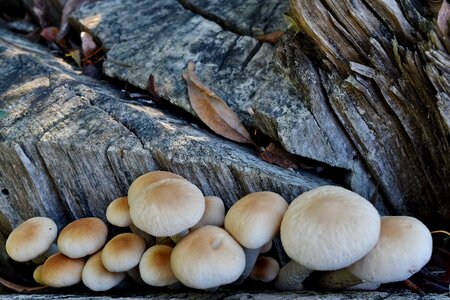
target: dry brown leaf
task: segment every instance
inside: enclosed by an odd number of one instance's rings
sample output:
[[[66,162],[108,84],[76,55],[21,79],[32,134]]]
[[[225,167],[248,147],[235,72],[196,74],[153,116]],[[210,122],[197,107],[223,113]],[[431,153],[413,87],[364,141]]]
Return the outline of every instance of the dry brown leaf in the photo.
[[[255,145],[249,133],[239,119],[235,112],[232,111],[227,104],[198,80],[194,71],[195,66],[193,62],[189,62],[187,70],[182,74],[187,83],[190,102],[193,109],[201,120],[211,129],[218,134],[236,142],[243,143],[248,143]]]
[[[88,33],[83,31],[80,35],[81,41],[81,45],[82,51],[84,58],[89,57],[97,50],[97,46],[92,36]]]
[[[153,74],[150,74],[148,79],[147,90],[149,93],[152,100],[159,103],[162,102],[162,98],[160,97],[158,93],[156,84],[155,79]]]
[[[269,163],[277,165],[284,168],[289,168],[298,169],[299,167],[294,156],[285,150],[273,143],[270,143],[262,153],[260,153],[260,158]]]
[[[58,28],[53,26],[49,26],[41,30],[40,35],[42,37],[48,42],[55,42],[56,40],[56,38],[59,32],[59,30]]]
[[[69,57],[73,57],[71,58],[76,62],[79,67],[81,67],[81,63],[80,52],[78,49],[76,49],[69,52],[70,53],[65,54],[65,56]]]
[[[23,292],[34,292],[46,289],[49,286],[42,286],[32,287],[22,286],[22,285],[11,282],[0,277],[0,284],[12,290],[20,293]]]
[[[276,44],[281,37],[286,33],[282,31],[275,31],[277,32],[273,32],[263,35],[257,36],[256,39],[260,42],[266,42],[272,44]]]

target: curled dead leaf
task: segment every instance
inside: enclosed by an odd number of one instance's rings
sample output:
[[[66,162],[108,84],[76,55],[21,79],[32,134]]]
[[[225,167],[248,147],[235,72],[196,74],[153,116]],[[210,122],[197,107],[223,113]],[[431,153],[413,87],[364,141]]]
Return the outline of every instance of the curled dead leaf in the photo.
[[[23,292],[34,292],[46,289],[49,287],[47,286],[41,286],[31,287],[25,286],[11,282],[7,280],[0,277],[0,284],[3,286],[16,292],[22,293]]]
[[[262,153],[260,153],[260,158],[269,163],[277,165],[281,167],[286,168],[298,169],[298,165],[294,156],[285,150],[273,143],[270,143]]]
[[[194,63],[190,62],[187,69],[183,74],[183,78],[186,80],[188,89],[189,99],[192,107],[199,117],[211,130],[224,137],[239,143],[247,143],[255,145],[249,133],[239,119],[235,112],[232,111],[226,103],[213,92],[201,83],[198,79],[194,71],[195,67]]]
[[[256,39],[260,42],[264,42],[272,44],[276,44],[279,40],[285,33],[286,32],[280,31],[275,31],[277,32],[273,32],[263,35],[257,36]]]

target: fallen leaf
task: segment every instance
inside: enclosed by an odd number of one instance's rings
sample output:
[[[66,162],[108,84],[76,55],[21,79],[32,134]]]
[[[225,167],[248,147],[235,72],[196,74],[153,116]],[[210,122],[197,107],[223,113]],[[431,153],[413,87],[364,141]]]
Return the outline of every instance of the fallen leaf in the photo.
[[[97,46],[92,36],[88,33],[83,31],[80,35],[81,41],[81,45],[83,56],[86,58],[92,56],[93,53],[96,52],[97,48]]]
[[[148,79],[147,90],[149,93],[152,100],[156,102],[161,102],[161,100],[162,100],[157,91],[157,89],[154,76],[153,74],[150,74]]]
[[[286,32],[280,31],[275,31],[277,32],[273,32],[263,35],[257,36],[256,39],[260,42],[266,42],[272,44],[276,44],[279,40],[285,33]]]
[[[211,130],[224,137],[239,143],[247,143],[255,145],[249,133],[239,119],[235,112],[232,111],[226,103],[199,81],[194,71],[195,66],[194,63],[190,62],[187,69],[183,74],[183,78],[186,80],[188,89],[189,99],[192,107],[199,117]]]
[[[42,37],[48,42],[55,42],[58,34],[59,33],[59,29],[58,28],[53,26],[49,26],[41,30],[40,35]]]
[[[49,286],[42,286],[32,287],[22,286],[22,285],[11,282],[0,277],[0,284],[16,292],[20,292],[18,293],[25,292],[34,292],[46,289]]]
[[[260,153],[260,158],[269,163],[277,165],[284,168],[289,168],[298,169],[298,166],[295,157],[291,154],[285,150],[273,143],[270,143],[262,153]]]

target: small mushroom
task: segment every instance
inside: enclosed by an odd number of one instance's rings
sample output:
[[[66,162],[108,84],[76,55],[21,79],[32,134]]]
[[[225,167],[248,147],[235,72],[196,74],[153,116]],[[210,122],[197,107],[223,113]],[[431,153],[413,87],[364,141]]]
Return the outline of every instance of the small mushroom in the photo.
[[[282,220],[280,232],[282,244],[287,254],[292,260],[282,268],[274,286],[282,290],[298,290],[303,288],[302,281],[314,270],[335,270],[347,267],[363,257],[374,247],[378,239],[380,231],[380,218],[377,211],[370,202],[353,192],[337,186],[322,186],[302,194],[291,203]]]
[[[265,282],[270,282],[274,280],[278,276],[280,268],[279,264],[274,258],[267,256],[259,256],[251,272],[249,277],[254,280]]]
[[[131,185],[128,190],[128,201],[130,205],[140,194],[143,189],[156,182],[163,179],[172,178],[179,179],[183,179],[183,177],[173,173],[165,171],[153,171],[142,175],[137,178]]]
[[[190,229],[194,230],[206,225],[211,225],[221,227],[224,225],[225,211],[225,207],[223,202],[221,198],[214,196],[205,196],[205,210],[203,216],[197,224]]]
[[[81,277],[83,269],[85,264],[85,260],[81,258],[77,259],[73,259],[66,256],[61,253],[56,253],[48,258],[44,263],[42,267],[41,274],[41,280],[47,285],[51,287],[58,288],[71,286],[81,282]]]
[[[5,245],[7,254],[14,260],[20,262],[24,262],[29,261],[45,253],[52,245],[57,236],[57,226],[54,221],[46,217],[34,217],[24,222],[14,229],[8,237]]]
[[[243,249],[233,238],[230,234],[223,229],[215,226],[207,225],[192,232],[181,240],[174,248],[171,255],[171,265],[173,272],[180,282],[189,287],[199,289],[209,289],[234,282],[242,273],[245,266],[245,255]]]
[[[244,271],[237,283],[238,284],[247,278],[251,271],[260,251],[261,247],[270,241],[279,231],[281,221],[285,212],[288,207],[288,203],[279,195],[272,192],[265,191],[251,193],[240,199],[231,206],[225,217],[225,228],[244,248],[246,256],[246,266]]]
[[[42,264],[37,267],[36,268],[33,273],[33,278],[35,281],[37,283],[41,285],[45,285],[45,283],[42,278],[42,272],[43,264]]]
[[[106,212],[106,217],[109,223],[115,226],[121,227],[125,227],[130,226],[131,218],[129,212],[128,197],[121,197],[112,201],[108,206]]]
[[[184,179],[176,179],[170,178],[160,180],[141,190],[134,202],[130,202],[130,214],[133,222],[137,227],[155,237],[161,237],[170,236],[177,240],[188,233],[188,229],[198,223],[204,213],[205,207],[205,202],[203,194],[195,185]]]
[[[105,291],[110,289],[116,286],[125,278],[126,274],[125,272],[110,272],[103,266],[102,261],[102,249],[100,251],[92,255],[87,261],[83,269],[82,274],[82,280],[84,284],[88,288],[93,291]]]
[[[106,224],[98,218],[91,217],[89,218],[85,218],[79,219],[70,223],[61,231],[57,241],[58,247],[61,253],[71,258],[80,258],[94,253],[103,247],[107,239],[108,231]]]
[[[139,272],[143,281],[148,285],[160,287],[172,285],[178,282],[178,280],[175,276],[172,270],[170,261],[173,248],[169,246],[163,245],[154,245],[145,251],[139,264]]]
[[[146,248],[146,244],[143,238],[133,233],[122,233],[111,239],[103,248],[101,256],[104,267],[111,272],[125,272],[137,266]]]

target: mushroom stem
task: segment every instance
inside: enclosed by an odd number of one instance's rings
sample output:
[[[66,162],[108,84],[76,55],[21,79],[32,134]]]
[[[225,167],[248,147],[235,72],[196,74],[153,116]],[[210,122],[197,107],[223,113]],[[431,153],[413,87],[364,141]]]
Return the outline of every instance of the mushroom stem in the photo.
[[[189,234],[190,231],[187,229],[175,235],[169,237],[173,240],[171,241],[173,241],[177,244],[182,238]]]
[[[254,249],[250,249],[245,247],[242,247],[244,251],[245,255],[245,260],[246,262],[244,270],[240,277],[235,281],[235,284],[238,285],[242,283],[250,274],[255,264],[261,249],[261,248]]]
[[[274,283],[275,288],[281,290],[302,290],[303,286],[302,282],[308,277],[313,270],[310,269],[292,260],[281,268],[280,272],[277,278]]]
[[[363,283],[364,281],[354,275],[346,268],[341,269],[325,273],[320,279],[319,282],[320,286],[327,289],[342,289],[349,288],[356,285]]]

